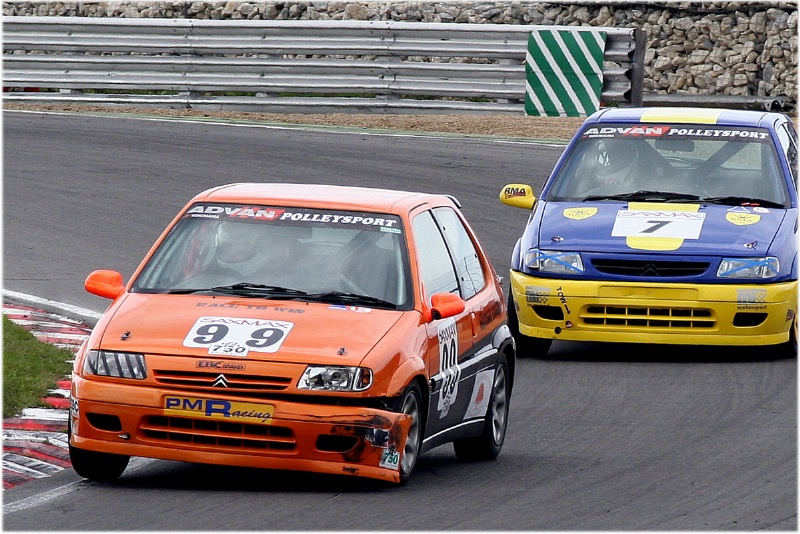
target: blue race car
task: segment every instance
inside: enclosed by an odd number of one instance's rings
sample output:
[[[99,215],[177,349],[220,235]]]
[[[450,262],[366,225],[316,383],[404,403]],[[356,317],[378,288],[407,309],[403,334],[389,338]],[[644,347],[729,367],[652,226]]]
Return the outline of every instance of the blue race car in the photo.
[[[546,355],[553,340],[594,341],[706,345],[772,345],[797,354],[798,264],[797,133],[787,115],[765,112],[683,108],[622,108],[601,110],[588,117],[560,158],[537,199],[527,184],[509,184],[500,191],[502,203],[533,211],[512,255],[510,271],[509,322],[520,355]]]

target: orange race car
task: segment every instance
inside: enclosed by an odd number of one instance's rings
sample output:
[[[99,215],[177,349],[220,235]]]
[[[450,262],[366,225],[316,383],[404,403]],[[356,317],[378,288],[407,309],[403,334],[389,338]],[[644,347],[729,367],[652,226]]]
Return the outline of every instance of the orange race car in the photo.
[[[205,463],[353,475],[401,483],[408,481],[420,453],[451,441],[460,460],[496,459],[504,443],[515,364],[515,351],[499,279],[455,201],[449,196],[338,186],[246,183],[216,187],[194,197],[162,234],[126,286],[117,271],[97,270],[85,279],[88,292],[114,300],[76,356],[72,380],[69,449],[73,467],[80,476],[100,481],[114,480],[123,473],[131,456]]]

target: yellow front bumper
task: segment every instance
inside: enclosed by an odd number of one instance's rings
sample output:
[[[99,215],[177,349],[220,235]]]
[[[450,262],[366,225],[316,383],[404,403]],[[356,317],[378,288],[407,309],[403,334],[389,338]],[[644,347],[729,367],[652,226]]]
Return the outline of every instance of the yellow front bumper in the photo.
[[[789,333],[797,312],[797,282],[731,285],[715,284],[681,284],[562,280],[530,276],[511,270],[511,289],[522,334],[531,337],[560,340],[713,345],[765,345],[778,344],[789,340]]]

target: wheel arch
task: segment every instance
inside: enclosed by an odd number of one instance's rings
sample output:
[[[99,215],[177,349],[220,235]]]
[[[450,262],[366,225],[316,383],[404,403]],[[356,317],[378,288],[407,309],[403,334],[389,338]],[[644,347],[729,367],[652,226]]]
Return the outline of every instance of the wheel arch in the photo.
[[[505,355],[508,367],[509,375],[509,399],[512,393],[516,367],[516,354],[515,345],[511,331],[507,325],[502,325],[494,334],[492,342],[493,346],[497,349],[498,353]]]

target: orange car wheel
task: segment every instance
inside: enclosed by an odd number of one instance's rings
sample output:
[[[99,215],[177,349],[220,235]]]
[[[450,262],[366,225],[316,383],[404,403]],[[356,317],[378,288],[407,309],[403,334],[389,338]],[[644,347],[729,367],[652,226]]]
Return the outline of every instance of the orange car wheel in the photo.
[[[121,455],[91,451],[77,448],[69,444],[68,448],[71,464],[76,473],[82,477],[99,482],[110,482],[119,478],[127,467],[130,457]]]
[[[480,437],[455,441],[453,444],[456,455],[461,461],[477,461],[494,460],[499,454],[502,448],[506,432],[509,404],[509,378],[507,359],[501,355],[498,361],[493,382],[490,401],[485,418],[484,428]]]
[[[416,382],[412,382],[406,389],[402,398],[400,405],[400,411],[405,414],[410,415],[412,419],[401,460],[400,469],[400,483],[404,484],[409,480],[420,453],[422,437],[422,426],[421,395],[419,386]]]

